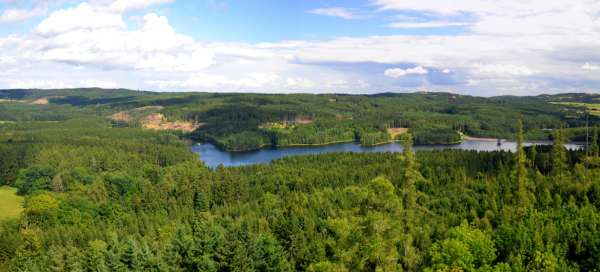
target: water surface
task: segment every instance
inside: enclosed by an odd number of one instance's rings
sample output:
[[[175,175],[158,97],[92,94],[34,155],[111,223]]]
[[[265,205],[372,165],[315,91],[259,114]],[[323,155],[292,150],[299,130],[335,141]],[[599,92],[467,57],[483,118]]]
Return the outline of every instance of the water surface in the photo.
[[[221,164],[224,166],[236,166],[265,163],[288,156],[301,155],[308,155],[326,153],[349,152],[363,153],[368,152],[372,153],[397,152],[402,152],[403,148],[399,143],[393,143],[369,147],[362,146],[357,143],[345,143],[322,146],[308,146],[296,147],[274,148],[266,148],[258,150],[245,152],[230,152],[221,150],[214,145],[209,143],[199,143],[191,146],[192,151],[199,154],[201,158],[207,166],[214,168]],[[466,140],[460,144],[450,145],[419,145],[414,147],[415,150],[430,150],[455,149],[485,151],[494,151],[499,150],[512,151],[516,151],[516,143],[511,141],[503,141],[501,146],[498,146],[497,141],[481,140]],[[534,144],[537,145],[548,145],[553,144],[549,141],[540,141],[538,142],[529,142],[525,143],[526,146]],[[568,149],[578,149],[583,146],[573,143],[565,145]]]

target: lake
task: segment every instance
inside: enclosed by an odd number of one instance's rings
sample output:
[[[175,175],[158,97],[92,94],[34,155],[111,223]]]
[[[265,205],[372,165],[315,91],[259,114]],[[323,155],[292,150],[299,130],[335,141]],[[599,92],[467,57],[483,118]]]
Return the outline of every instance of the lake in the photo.
[[[237,166],[266,163],[288,156],[343,152],[355,152],[359,153],[369,152],[373,153],[396,152],[402,152],[403,148],[399,143],[393,143],[369,147],[362,146],[357,143],[345,143],[321,146],[286,147],[282,148],[266,148],[258,150],[245,152],[230,152],[221,150],[214,145],[209,143],[198,143],[191,146],[192,151],[199,154],[203,162],[209,167],[214,168],[221,164],[224,166]],[[481,140],[476,140],[470,139],[454,145],[418,145],[413,148],[417,151],[425,150],[458,149],[484,151],[495,151],[497,150],[516,151],[516,143],[511,141],[503,141],[501,146],[497,146],[497,141]],[[551,145],[551,141],[539,141],[537,142],[528,142],[524,145]],[[582,148],[582,144],[571,143],[564,145],[569,149],[577,149]]]

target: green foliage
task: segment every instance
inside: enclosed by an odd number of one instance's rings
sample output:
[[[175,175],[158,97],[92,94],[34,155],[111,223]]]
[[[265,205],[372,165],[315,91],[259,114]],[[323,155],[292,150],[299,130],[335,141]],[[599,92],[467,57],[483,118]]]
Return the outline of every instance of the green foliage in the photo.
[[[52,180],[56,174],[56,170],[50,166],[46,166],[34,165],[34,166],[24,169],[20,171],[16,181],[15,185],[18,189],[17,193],[21,195],[29,194],[42,191],[48,190],[50,189]]]
[[[0,175],[1,183],[15,185],[25,199],[25,209],[19,218],[0,222],[0,271],[439,271],[595,271],[600,265],[600,169],[586,162],[586,152],[565,150],[560,144],[563,137],[558,129],[555,147],[540,146],[533,150],[519,144],[518,153],[448,150],[413,153],[412,144],[428,134],[459,131],[478,136],[503,136],[515,133],[520,144],[528,131],[577,122],[564,118],[563,106],[546,103],[558,97],[517,98],[505,97],[487,99],[443,94],[421,94],[362,96],[322,95],[163,94],[153,94],[114,90],[103,96],[98,90],[78,91],[54,91],[65,97],[50,101],[73,104],[75,109],[63,105],[66,120],[36,121],[31,109],[21,108],[23,122],[0,124]],[[263,144],[317,143],[339,139],[361,141],[367,145],[390,136],[383,136],[387,127],[411,127],[411,133],[404,136],[404,154],[354,154],[348,153],[290,157],[265,165],[207,169],[176,134],[149,132],[134,128],[113,128],[101,116],[117,109],[149,105],[161,105],[168,116],[184,117],[208,123],[195,135],[216,141],[234,139],[224,145],[244,149]],[[30,99],[54,93],[53,91],[0,93],[20,99]],[[263,123],[285,120],[293,125],[260,128]],[[523,128],[511,118],[523,114]]]
[[[448,231],[448,238],[437,242],[431,246],[429,255],[434,269],[441,270],[445,270],[454,268],[463,269],[470,271],[481,270],[485,268],[490,269],[492,264],[496,258],[494,243],[490,236],[479,230],[471,227],[468,224],[464,223],[457,227],[453,228]]]

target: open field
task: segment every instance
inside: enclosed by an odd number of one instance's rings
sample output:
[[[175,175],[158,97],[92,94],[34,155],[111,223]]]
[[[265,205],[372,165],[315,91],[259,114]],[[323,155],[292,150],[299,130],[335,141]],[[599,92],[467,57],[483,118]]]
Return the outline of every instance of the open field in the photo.
[[[408,128],[388,128],[387,131],[390,136],[391,139],[396,139],[397,136],[405,133],[408,132]]]
[[[16,188],[14,188],[5,186],[0,188],[0,221],[7,219],[13,219],[18,217],[21,213],[23,209],[22,205],[23,197],[16,195]]]
[[[572,107],[578,107],[585,108],[590,114],[591,115],[600,117],[600,103],[591,103],[571,102],[557,102],[556,104],[564,105]]]

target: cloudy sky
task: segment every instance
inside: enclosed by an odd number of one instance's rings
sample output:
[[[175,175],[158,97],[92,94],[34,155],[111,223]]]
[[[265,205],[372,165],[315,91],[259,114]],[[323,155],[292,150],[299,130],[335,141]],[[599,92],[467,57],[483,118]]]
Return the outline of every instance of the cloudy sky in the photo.
[[[484,96],[508,94],[520,95],[565,92],[600,92],[600,0],[355,0],[351,1],[315,0],[43,0],[0,0],[0,88],[119,87],[160,91],[337,92],[361,93],[417,91],[447,91]]]

